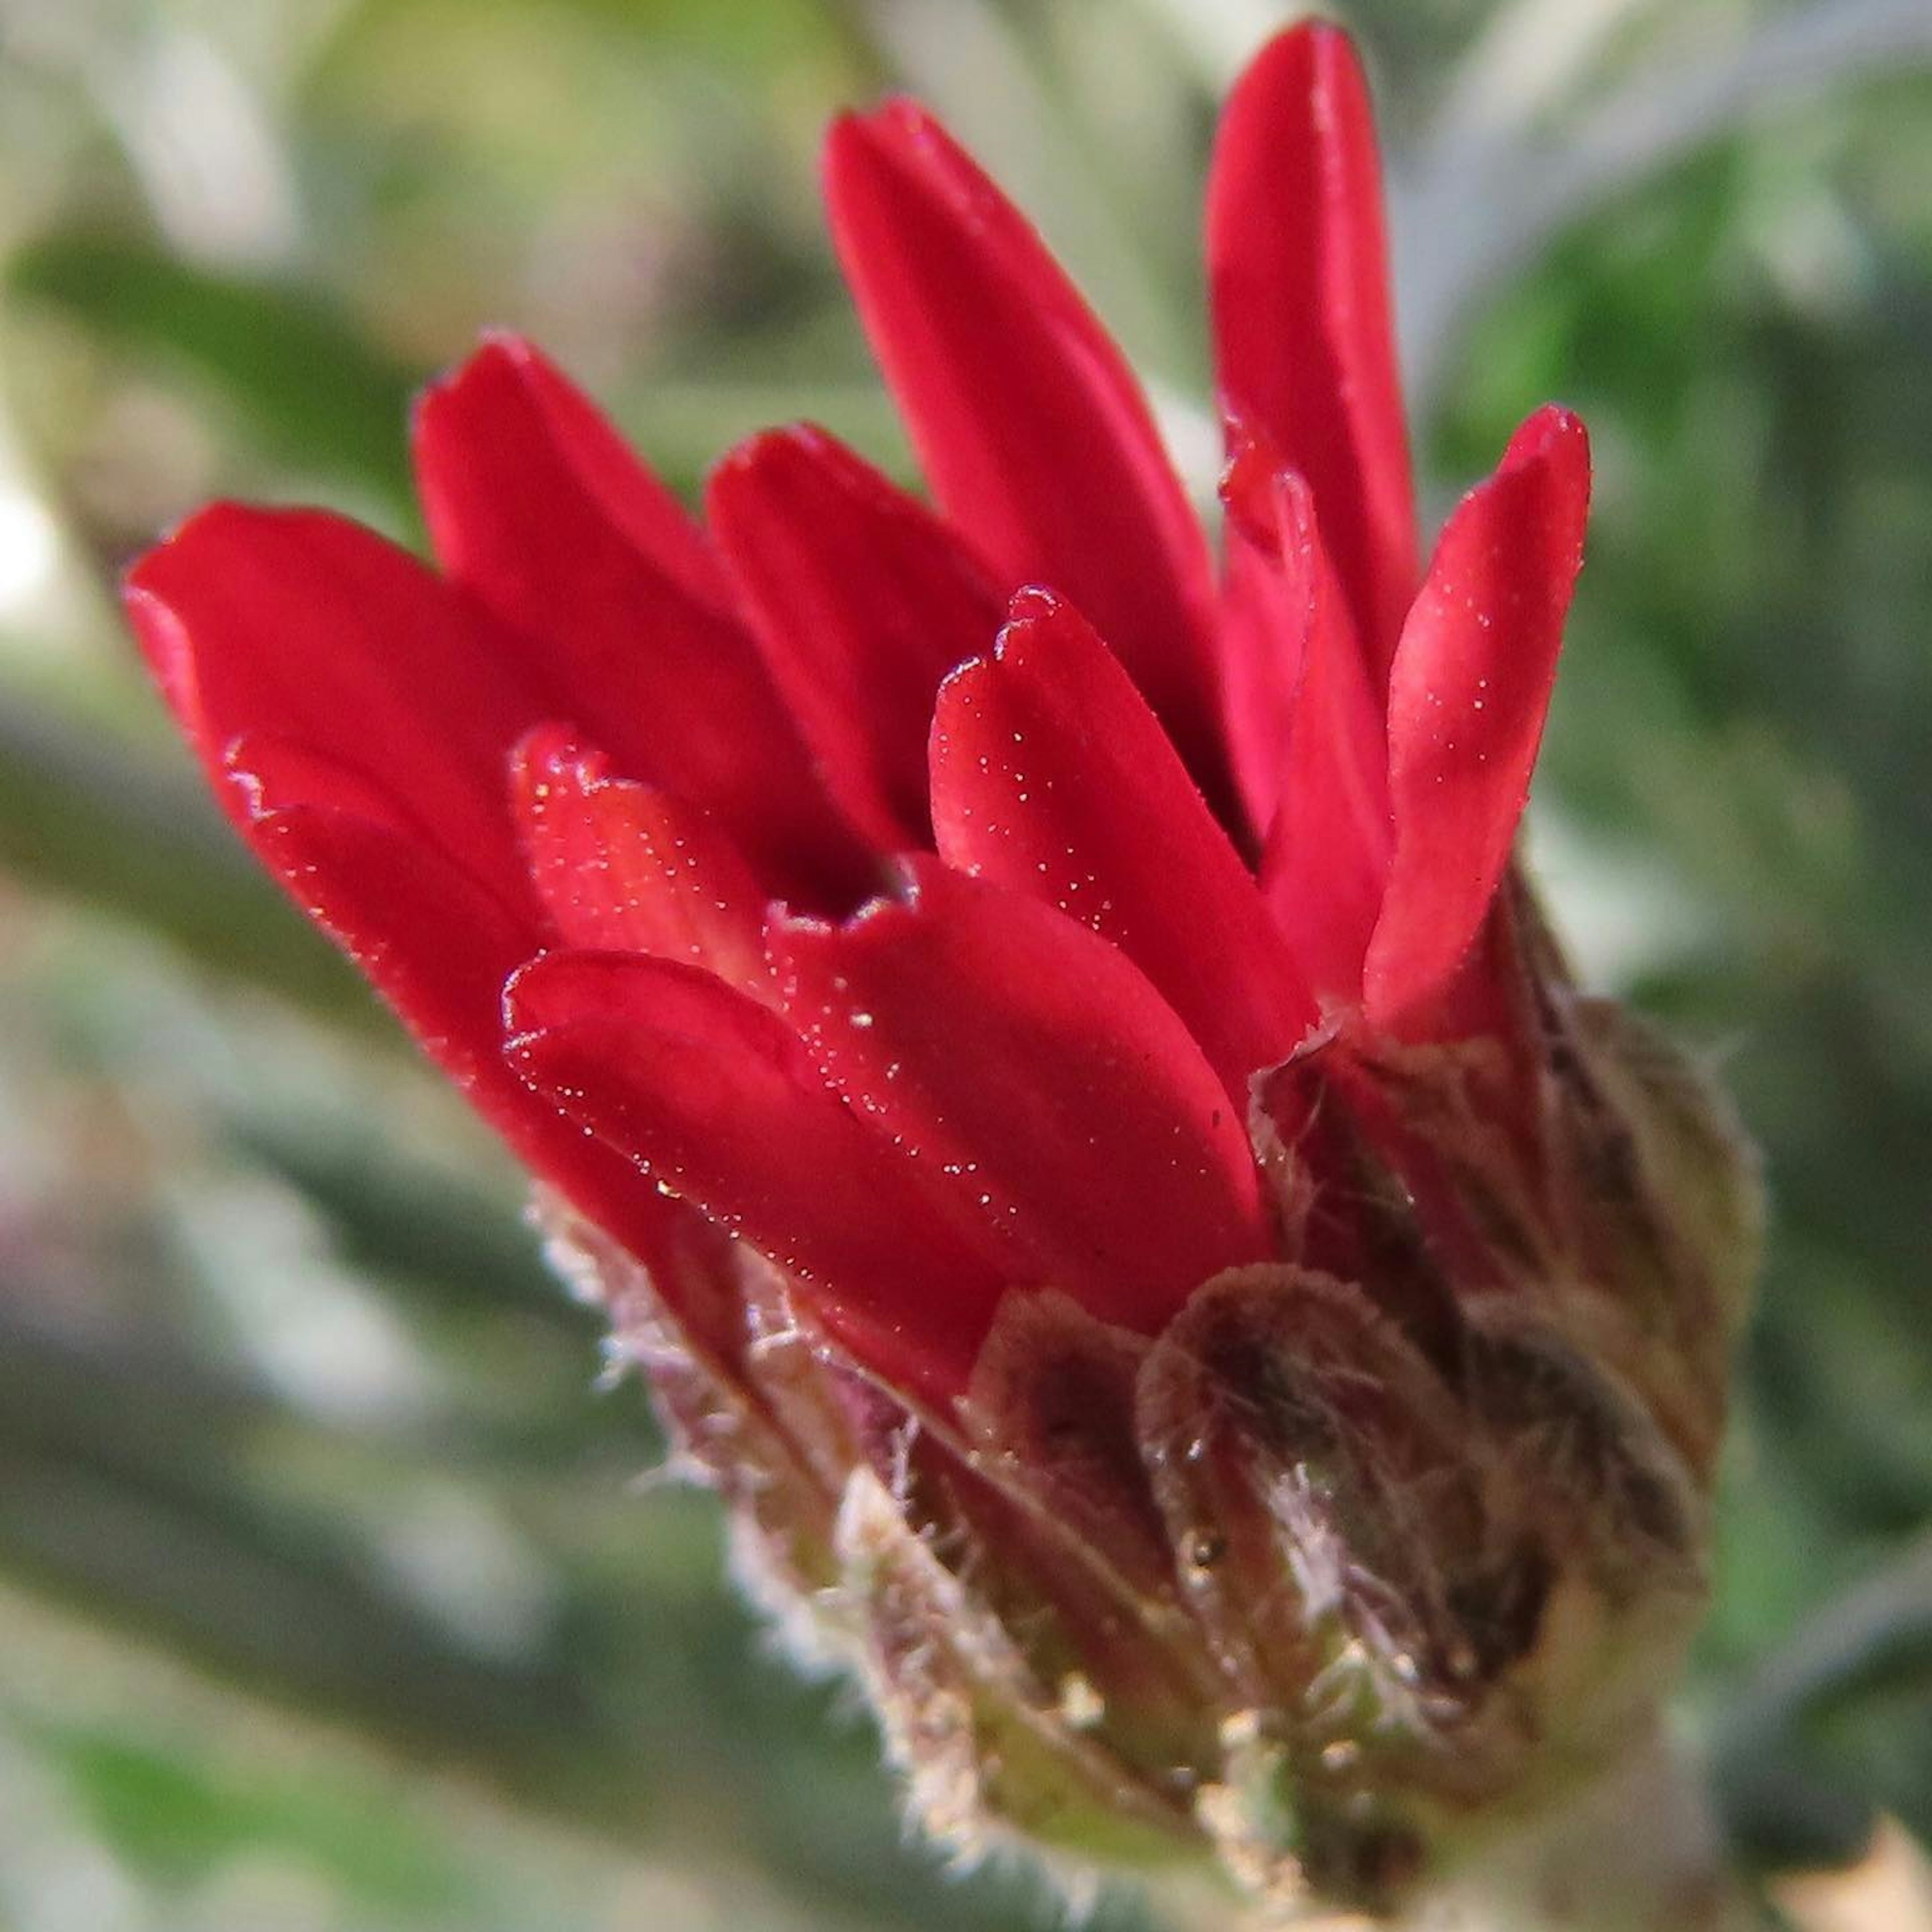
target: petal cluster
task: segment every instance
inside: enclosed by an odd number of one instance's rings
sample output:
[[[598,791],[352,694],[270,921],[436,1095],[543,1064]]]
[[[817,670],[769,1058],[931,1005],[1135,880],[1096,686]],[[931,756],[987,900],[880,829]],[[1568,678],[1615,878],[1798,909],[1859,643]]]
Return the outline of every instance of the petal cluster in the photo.
[[[1197,519],[1127,364],[1024,218],[923,110],[896,101],[833,128],[824,176],[834,241],[932,494],[913,496],[817,428],[771,431],[724,458],[695,520],[535,348],[497,337],[421,399],[413,445],[434,566],[330,514],[218,506],[194,517],[130,573],[128,606],[160,685],[239,832],[533,1170],[586,1221],[673,1284],[680,1244],[723,1229],[782,1268],[818,1323],[871,1372],[931,1402],[962,1393],[1005,1294],[1050,1286],[1108,1324],[1155,1336],[1206,1279],[1280,1254],[1283,1217],[1255,1138],[1258,1105],[1320,1189],[1346,1192],[1294,1065],[1316,1041],[1524,1042],[1505,878],[1581,550],[1589,466],[1581,426],[1554,408],[1533,417],[1419,562],[1370,106],[1348,41],[1317,24],[1273,42],[1236,89],[1216,142],[1206,218],[1216,363],[1230,453],[1219,544]],[[1339,1266],[1353,1236],[1338,1210],[1300,1258]]]

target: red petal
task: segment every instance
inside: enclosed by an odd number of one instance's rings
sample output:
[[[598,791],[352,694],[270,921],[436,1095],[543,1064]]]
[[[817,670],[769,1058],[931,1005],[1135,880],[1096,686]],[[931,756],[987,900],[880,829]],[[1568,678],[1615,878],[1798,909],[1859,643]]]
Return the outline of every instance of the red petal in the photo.
[[[519,646],[410,556],[361,526],[322,512],[262,510],[218,505],[200,512],[134,567],[126,583],[128,614],[165,693],[230,812],[246,829],[240,796],[223,782],[227,745],[244,732],[303,742],[381,794],[400,800],[446,853],[519,905],[529,899],[502,794],[502,762],[512,744],[544,710],[519,658]]]
[[[1207,244],[1220,390],[1234,413],[1255,422],[1309,482],[1378,688],[1417,579],[1412,485],[1389,302],[1388,257],[1375,134],[1367,91],[1352,43],[1338,28],[1317,22],[1290,29],[1265,46],[1232,92],[1217,134],[1207,200]]]
[[[1389,718],[1390,796],[1396,842],[1390,884],[1365,966],[1365,1003],[1371,1023],[1393,1029],[1444,985],[1473,943],[1501,878],[1527,794],[1582,547],[1589,488],[1588,437],[1576,417],[1552,406],[1538,412],[1518,430],[1494,477],[1465,497],[1444,530],[1391,669]]]
[[[1072,598],[1110,640],[1219,810],[1234,809],[1219,728],[1218,686],[1211,646],[1212,574],[1205,539],[1162,446],[1144,396],[1118,351],[1026,221],[938,125],[915,104],[899,101],[836,124],[826,148],[826,192],[834,238],[867,331],[938,500],[1010,586],[1048,582]]]
[[[710,521],[757,624],[772,674],[842,806],[873,843],[884,850],[928,846],[931,839],[923,748],[939,680],[954,666],[988,647],[1003,618],[1002,603],[980,566],[944,524],[820,429],[804,426],[757,436],[729,455],[713,474],[706,498]]]
[[[885,1374],[937,1391],[962,1385],[1002,1287],[998,1275],[953,1233],[922,1192],[914,1168],[826,1088],[796,1038],[777,1016],[702,971],[668,962],[608,954],[558,953],[534,963],[516,977],[507,999],[509,1062],[522,1077],[600,1136],[813,1284],[815,1308]]]
[[[1250,1073],[1287,1056],[1316,1015],[1248,871],[1207,808],[1152,713],[1106,647],[1072,608],[1042,591],[1022,592],[994,656],[968,665],[946,682],[939,699],[932,743],[933,814],[940,854],[951,865],[1055,904],[1127,953],[1187,1024],[1244,1118]]]
[[[1325,1001],[1356,1001],[1364,959],[1385,889],[1390,850],[1384,730],[1354,628],[1318,530],[1310,490],[1300,478],[1284,472],[1270,489],[1277,533],[1273,551],[1264,554],[1236,535],[1250,592],[1270,605],[1272,623],[1300,639],[1291,649],[1300,664],[1287,741],[1280,754],[1280,796],[1264,854],[1261,886],[1280,928],[1288,934],[1310,983]]]
[[[868,868],[854,838],[831,807],[748,636],[716,606],[693,597],[663,560],[640,547],[586,482],[525,368],[500,345],[490,345],[421,399],[415,429],[418,476],[435,547],[447,570],[502,620],[538,641],[553,698],[542,716],[566,718],[594,737],[627,773],[662,785],[714,814],[772,884],[820,904],[846,904],[864,890]]]
[[[1125,956],[1050,907],[923,860],[909,862],[912,897],[876,902],[844,928],[775,921],[770,944],[789,1015],[820,1052],[833,1082],[904,1147],[930,1178],[981,1215],[1012,1256],[1016,1279],[1064,1288],[1100,1316],[1152,1330],[1162,1324],[1202,1279],[1265,1252],[1256,1176],[1240,1113],[1178,1016]]]
[[[593,403],[531,344],[507,332],[491,333],[476,359],[489,358],[502,374],[520,380],[532,405],[540,412],[556,450],[605,517],[638,551],[692,598],[728,611],[730,589],[701,526],[667,486],[644,464]]]
[[[1280,807],[1286,760],[1306,646],[1306,610],[1284,594],[1276,482],[1283,469],[1278,452],[1251,426],[1228,418],[1223,424],[1230,457],[1219,488],[1226,517],[1224,574],[1219,624],[1226,720],[1234,768],[1248,815],[1263,849]]]
[[[622,1162],[515,1079],[502,1063],[500,1010],[505,980],[532,952],[537,938],[530,926],[397,819],[362,814],[343,802],[353,798],[380,809],[356,778],[306,748],[256,739],[236,746],[232,784],[244,836],[261,862],[372,982],[418,1042],[524,1162],[628,1250],[649,1262],[671,1229],[672,1208]]]
[[[560,728],[550,725],[530,734],[512,761],[512,796],[535,884],[564,944],[572,947],[639,952],[700,965],[756,998],[769,991],[762,940],[765,898],[742,856],[715,821],[673,796],[640,784],[612,779],[602,754],[582,749]]]

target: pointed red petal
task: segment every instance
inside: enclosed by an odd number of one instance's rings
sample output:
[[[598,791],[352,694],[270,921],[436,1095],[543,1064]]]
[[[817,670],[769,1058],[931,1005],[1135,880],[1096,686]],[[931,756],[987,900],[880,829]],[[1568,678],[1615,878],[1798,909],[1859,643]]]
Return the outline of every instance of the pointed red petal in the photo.
[[[1539,412],[1518,430],[1495,476],[1465,497],[1445,528],[1391,668],[1389,720],[1390,800],[1396,841],[1390,884],[1365,965],[1364,999],[1370,1022],[1392,1029],[1443,987],[1473,943],[1499,882],[1528,793],[1568,610],[1582,556],[1590,482],[1588,437],[1576,417],[1552,406]]]
[[[924,747],[936,688],[948,670],[988,647],[1003,617],[1003,604],[980,566],[932,513],[820,430],[808,426],[762,434],[730,453],[713,474],[707,494],[708,517],[756,623],[772,671],[839,802],[873,844],[888,851],[930,844]]]
[[[749,637],[716,606],[692,596],[675,569],[640,546],[587,484],[522,364],[494,344],[422,398],[416,422],[416,455],[424,506],[437,554],[453,578],[534,644],[553,695],[542,716],[564,718],[597,740],[620,768],[711,810],[771,883],[820,904],[846,904],[864,890],[868,868],[856,841],[830,803]]]
[[[1052,908],[924,860],[910,862],[910,899],[878,902],[844,928],[776,920],[769,943],[788,1014],[819,1052],[835,1084],[1001,1240],[1017,1280],[1063,1287],[1099,1315],[1151,1330],[1166,1319],[1203,1278],[1265,1252],[1256,1176],[1240,1114],[1179,1018],[1126,956]]]
[[[1162,448],[1144,398],[1120,352],[1023,218],[928,115],[902,100],[836,124],[826,149],[826,188],[834,238],[865,326],[938,501],[1011,587],[1046,582],[1070,597],[1107,637],[1220,811],[1232,810],[1210,638],[1211,570],[1204,538]]]
[[[638,952],[703,966],[742,991],[763,998],[769,988],[762,943],[765,898],[744,859],[714,820],[664,792],[611,778],[602,754],[582,748],[560,727],[544,726],[526,737],[512,762],[512,798],[535,885],[564,944],[575,948]]]
[[[700,970],[664,961],[610,954],[559,953],[532,964],[515,978],[506,1001],[508,1060],[520,1076],[599,1136],[809,1282],[816,1310],[884,1372],[936,1393],[962,1385],[1002,1286],[994,1270],[960,1240],[925,1196],[914,1167],[826,1089],[794,1034],[776,1016]]]
[[[470,608],[415,560],[369,531],[332,514],[215,506],[198,514],[135,566],[126,580],[127,609],[162,688],[231,815],[243,823],[241,796],[224,782],[226,746],[243,733],[305,743],[379,793],[405,801],[413,820],[468,870],[519,905],[529,898],[502,794],[502,760],[520,733],[544,712],[513,639]]]
[[[532,928],[400,820],[388,817],[357,778],[309,748],[258,738],[236,746],[231,783],[244,835],[260,861],[371,982],[419,1044],[526,1165],[632,1252],[649,1262],[671,1226],[671,1208],[636,1173],[514,1078],[501,1061],[500,1006],[504,982],[538,943]]]
[[[1287,1056],[1316,1015],[1251,878],[1142,698],[1102,643],[1072,608],[1044,592],[1022,592],[994,656],[970,664],[950,679],[940,695],[932,741],[933,814],[940,855],[953,866],[1041,898],[1093,928],[1131,958],[1184,1020],[1244,1117],[1250,1074]]]
[[[1261,886],[1280,928],[1288,935],[1309,982],[1324,1001],[1354,1003],[1358,996],[1363,962],[1385,888],[1390,851],[1384,730],[1348,613],[1318,530],[1310,493],[1300,478],[1282,472],[1267,489],[1275,525],[1274,545],[1265,550],[1238,532],[1232,538],[1250,593],[1268,607],[1273,626],[1299,637],[1292,651],[1300,663],[1286,741],[1280,751],[1280,794],[1264,854]]]
[[[491,334],[477,354],[506,377],[514,377],[541,416],[559,454],[607,518],[640,553],[692,597],[725,610],[730,608],[730,586],[702,528],[667,485],[645,465],[598,408],[531,343],[505,331]]]
[[[1280,807],[1288,746],[1306,649],[1309,610],[1284,586],[1276,483],[1285,468],[1278,452],[1252,424],[1224,417],[1228,461],[1219,487],[1225,515],[1223,579],[1218,631],[1226,724],[1233,766],[1251,824],[1263,850]]]
[[[1207,196],[1207,245],[1220,390],[1235,413],[1254,421],[1311,484],[1324,530],[1378,688],[1417,579],[1413,490],[1389,302],[1388,257],[1376,140],[1368,92],[1352,44],[1339,28],[1316,22],[1292,28],[1267,45],[1237,85],[1222,114]]]

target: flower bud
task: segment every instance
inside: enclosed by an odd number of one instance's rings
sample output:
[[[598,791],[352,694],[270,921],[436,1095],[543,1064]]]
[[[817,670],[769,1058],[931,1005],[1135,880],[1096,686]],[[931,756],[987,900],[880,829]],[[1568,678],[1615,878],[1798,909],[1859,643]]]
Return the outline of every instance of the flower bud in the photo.
[[[714,472],[702,528],[530,344],[498,337],[421,400],[415,451],[435,569],[338,517],[212,507],[130,573],[128,609],[163,691],[239,831],[533,1172],[558,1259],[652,1384],[684,1468],[716,1486],[731,1516],[736,1572],[808,1660],[842,1664],[867,1686],[920,1820],[962,1851],[1012,1833],[1082,1871],[1116,1864],[1225,1872],[1261,1898],[1396,1913],[1644,1745],[1696,1613],[1728,1362],[1756,1242],[1756,1179],[1730,1118],[1694,1070],[1626,1014],[1576,992],[1511,859],[1582,550],[1591,471],[1582,424],[1553,405],[1534,413],[1419,560],[1367,91],[1346,38],[1311,22],[1272,41],[1237,86],[1215,146],[1206,225],[1216,368],[1228,439],[1224,554],[1210,548],[1126,363],[1023,218],[927,114],[897,101],[834,128],[825,172],[834,240],[936,500],[922,502],[809,425],[753,437]]]

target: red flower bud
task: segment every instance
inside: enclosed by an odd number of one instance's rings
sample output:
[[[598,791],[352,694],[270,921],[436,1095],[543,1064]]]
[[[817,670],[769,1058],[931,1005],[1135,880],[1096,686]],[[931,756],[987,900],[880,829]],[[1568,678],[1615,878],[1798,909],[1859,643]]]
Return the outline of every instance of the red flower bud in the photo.
[[[1390,1910],[1506,1821],[1614,1760],[1643,1736],[1699,1602],[1704,1510],[1754,1233],[1754,1192],[1729,1121],[1689,1069],[1629,1020],[1575,993],[1510,859],[1582,546],[1589,462],[1581,424],[1555,407],[1532,416],[1418,563],[1370,109],[1348,40],[1310,25],[1268,46],[1235,91],[1216,146],[1207,219],[1219,386],[1229,428],[1226,560],[1218,568],[1129,368],[1022,217],[921,110],[897,103],[834,129],[826,176],[835,240],[936,500],[927,508],[814,428],[758,437],[719,466],[700,528],[533,348],[496,338],[422,400],[415,446],[436,568],[332,515],[218,507],[196,516],[132,572],[128,604],[166,695],[244,838],[376,986],[540,1180],[559,1250],[652,1380],[687,1462],[728,1499],[743,1574],[800,1638],[863,1674],[927,1822],[962,1842],[1001,1822],[1081,1858],[1219,1858],[1263,1891]]]

